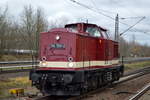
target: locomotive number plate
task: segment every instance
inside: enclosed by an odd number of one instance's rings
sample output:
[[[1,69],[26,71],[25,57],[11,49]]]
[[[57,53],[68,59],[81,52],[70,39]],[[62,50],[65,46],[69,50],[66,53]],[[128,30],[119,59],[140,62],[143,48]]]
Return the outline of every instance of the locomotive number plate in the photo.
[[[65,45],[64,44],[60,44],[56,43],[57,44],[51,44],[50,47],[56,49],[64,49],[65,47]]]

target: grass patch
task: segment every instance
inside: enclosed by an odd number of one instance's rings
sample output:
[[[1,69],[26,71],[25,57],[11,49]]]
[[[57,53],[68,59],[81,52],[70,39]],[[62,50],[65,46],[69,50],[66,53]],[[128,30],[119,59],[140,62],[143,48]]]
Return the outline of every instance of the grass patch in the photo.
[[[145,61],[141,62],[138,62],[129,64],[125,64],[125,70],[128,70],[142,68],[148,66],[150,66],[150,61]]]
[[[8,91],[10,90],[8,89],[17,88],[24,88],[24,89],[32,85],[31,84],[31,83],[29,79],[27,78],[29,77],[16,77],[18,78],[14,78],[6,79],[7,80],[1,79],[0,82],[0,98],[4,98],[9,97],[11,96]]]

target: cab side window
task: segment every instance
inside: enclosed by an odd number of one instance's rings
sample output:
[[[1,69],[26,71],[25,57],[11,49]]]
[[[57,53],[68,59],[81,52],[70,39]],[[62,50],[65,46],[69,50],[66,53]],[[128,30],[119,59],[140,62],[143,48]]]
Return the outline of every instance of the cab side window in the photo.
[[[108,39],[108,36],[106,32],[104,31],[102,31],[103,37],[106,39]]]
[[[101,37],[101,34],[99,30],[97,29],[99,28],[93,27],[87,27],[86,30],[87,34],[88,32],[90,36],[99,37]]]

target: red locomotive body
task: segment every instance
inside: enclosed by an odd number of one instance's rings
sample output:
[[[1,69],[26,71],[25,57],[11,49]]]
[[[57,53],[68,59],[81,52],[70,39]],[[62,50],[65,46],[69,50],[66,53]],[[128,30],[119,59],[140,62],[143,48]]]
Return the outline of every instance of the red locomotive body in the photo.
[[[52,95],[79,95],[112,82],[118,80],[123,73],[123,64],[120,64],[119,61],[118,46],[118,42],[110,40],[107,34],[107,30],[94,24],[82,23],[78,23],[74,24],[69,24],[64,27],[66,28],[56,28],[52,29],[48,32],[41,33],[40,38],[40,53],[39,55],[40,63],[38,68],[30,73],[30,78],[32,81],[33,85],[34,85],[44,93]]]

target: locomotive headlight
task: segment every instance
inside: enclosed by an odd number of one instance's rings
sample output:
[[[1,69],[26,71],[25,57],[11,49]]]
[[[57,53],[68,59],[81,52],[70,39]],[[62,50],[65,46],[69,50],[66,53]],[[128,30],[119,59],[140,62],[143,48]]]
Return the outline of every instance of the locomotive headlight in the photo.
[[[71,62],[69,62],[68,66],[71,67],[73,67],[74,64]]]
[[[58,34],[55,38],[56,40],[60,40],[60,36]]]
[[[41,63],[42,67],[46,67],[47,65],[47,63],[45,62],[43,62]]]

